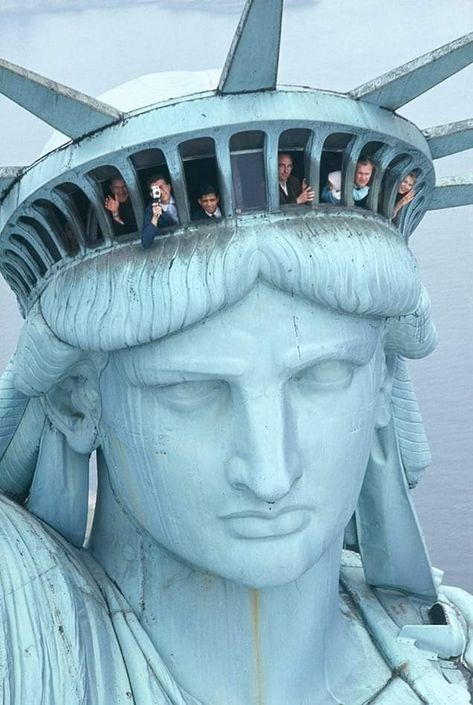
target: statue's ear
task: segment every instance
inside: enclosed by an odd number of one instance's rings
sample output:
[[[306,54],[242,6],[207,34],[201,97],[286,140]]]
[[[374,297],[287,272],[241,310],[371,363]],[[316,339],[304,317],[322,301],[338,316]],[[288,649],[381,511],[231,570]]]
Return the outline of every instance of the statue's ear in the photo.
[[[70,373],[54,386],[45,396],[45,409],[48,416],[56,428],[65,436],[70,447],[78,453],[83,454],[91,453],[98,446],[98,425],[101,411],[97,372],[95,366],[88,362],[81,362]]]
[[[385,355],[377,406],[377,410],[375,418],[375,429],[385,428],[389,423],[391,416],[391,404],[394,373],[396,366],[396,353]]]

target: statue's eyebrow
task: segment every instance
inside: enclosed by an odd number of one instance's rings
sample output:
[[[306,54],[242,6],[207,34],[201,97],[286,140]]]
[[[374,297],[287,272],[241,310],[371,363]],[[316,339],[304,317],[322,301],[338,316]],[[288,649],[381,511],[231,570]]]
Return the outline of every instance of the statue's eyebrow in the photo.
[[[284,356],[283,363],[288,367],[296,371],[312,364],[328,360],[338,360],[350,362],[356,365],[363,365],[369,362],[375,352],[377,341],[375,337],[366,336],[361,341],[358,335],[351,340],[347,339],[341,343],[337,341],[328,341],[323,344],[319,342],[304,344],[297,344]]]
[[[241,358],[231,358],[219,359],[217,352],[215,357],[211,359],[207,357],[197,358],[173,356],[167,359],[158,357],[151,359],[146,356],[135,357],[133,361],[124,359],[125,373],[132,383],[165,384],[171,380],[175,381],[179,377],[183,382],[187,376],[192,379],[215,377],[239,377],[248,366]]]
[[[247,366],[243,360],[237,358],[233,358],[218,359],[218,351],[213,358],[187,358],[174,358],[170,360],[168,365],[160,363],[158,368],[164,372],[188,373],[188,374],[220,376],[238,376],[242,374]]]

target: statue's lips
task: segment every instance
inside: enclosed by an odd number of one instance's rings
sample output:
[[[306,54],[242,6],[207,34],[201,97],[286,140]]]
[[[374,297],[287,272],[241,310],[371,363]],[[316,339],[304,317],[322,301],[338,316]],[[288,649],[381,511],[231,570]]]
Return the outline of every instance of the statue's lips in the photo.
[[[268,511],[245,511],[229,514],[221,517],[225,522],[231,534],[239,538],[250,539],[259,539],[283,537],[301,531],[309,524],[311,517],[310,513],[312,508],[308,506],[291,506],[273,514]]]

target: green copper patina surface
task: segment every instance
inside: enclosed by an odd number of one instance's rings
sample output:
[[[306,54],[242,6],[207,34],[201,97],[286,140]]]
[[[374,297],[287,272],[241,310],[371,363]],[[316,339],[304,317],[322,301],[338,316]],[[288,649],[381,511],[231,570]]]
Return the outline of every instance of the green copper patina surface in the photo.
[[[309,705],[462,705],[470,702],[468,684],[473,663],[473,600],[465,591],[441,586],[441,573],[432,568],[409,494],[431,459],[405,359],[428,356],[438,342],[428,300],[407,240],[427,210],[473,202],[472,183],[466,179],[435,183],[433,159],[472,147],[471,120],[421,131],[393,111],[473,61],[472,34],[343,95],[276,85],[283,1],[248,0],[221,77],[200,73],[146,78],[146,92],[156,82],[155,105],[143,102],[143,83],[131,82],[96,100],[5,62],[0,62],[0,91],[60,130],[43,157],[25,170],[5,166],[0,172],[0,269],[17,296],[25,321],[16,353],[0,379],[0,677],[3,704],[94,705]],[[113,166],[126,180],[137,223],[145,213],[137,158],[148,150],[161,151],[171,177],[181,224],[143,250],[135,233],[116,238],[95,175]],[[216,225],[191,222],[183,157],[188,142],[212,138],[225,217]],[[234,177],[235,134],[261,131],[266,207],[248,213],[239,207]],[[280,208],[277,178],[278,150],[288,129],[305,136],[303,160],[316,198],[305,207]],[[349,134],[343,146],[340,206],[319,203],[324,148],[334,135]],[[354,207],[352,190],[357,161],[371,144],[376,166],[365,211]],[[401,181],[408,171],[417,175],[416,196],[395,224],[391,217]],[[98,471],[97,501],[91,535],[85,540],[89,494],[89,459],[96,450]],[[75,196],[80,191],[101,230],[102,240],[93,243]]]

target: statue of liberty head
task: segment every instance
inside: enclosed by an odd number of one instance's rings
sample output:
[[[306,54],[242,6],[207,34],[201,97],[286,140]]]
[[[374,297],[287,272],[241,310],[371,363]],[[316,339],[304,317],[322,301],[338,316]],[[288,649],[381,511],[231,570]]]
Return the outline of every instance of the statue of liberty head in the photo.
[[[217,89],[204,85],[209,76],[195,77],[205,91],[127,114],[3,62],[4,92],[32,109],[34,95],[46,98],[34,110],[72,138],[23,173],[6,175],[1,218],[1,269],[18,297],[26,321],[15,353],[1,380],[0,488],[79,548],[84,543],[89,495],[89,457],[95,450],[98,468],[97,504],[87,548],[119,587],[149,635],[187,687],[199,677],[193,665],[190,676],[167,640],[156,635],[153,619],[171,636],[169,593],[186,614],[186,597],[207,594],[232,603],[232,615],[245,594],[268,640],[270,617],[283,633],[292,590],[299,590],[302,606],[310,593],[326,614],[321,632],[342,652],[335,606],[343,543],[359,552],[369,585],[402,591],[432,604],[438,590],[408,493],[430,458],[405,360],[429,355],[437,342],[427,297],[407,240],[427,209],[469,202],[472,187],[465,183],[434,185],[432,158],[469,146],[470,127],[433,128],[427,136],[395,114],[395,109],[471,61],[471,36],[442,49],[435,59],[424,57],[342,96],[315,91],[275,88],[282,2],[248,1]],[[150,250],[143,250],[135,233],[116,238],[102,206],[101,184],[118,172],[126,181],[137,222],[143,219],[142,177],[165,160],[182,223],[157,239]],[[225,217],[216,225],[190,222],[190,171],[185,158],[204,153],[218,179]],[[281,208],[278,198],[277,151],[285,153],[304,170],[316,195],[314,202]],[[366,210],[354,207],[357,166],[366,154],[373,165]],[[318,198],[332,166],[340,166],[340,205],[323,205]],[[392,223],[393,206],[405,174],[414,174],[416,194]],[[202,598],[196,610],[196,622],[216,612]],[[250,45],[260,55],[249,72],[246,63]],[[86,227],[91,210],[97,223],[94,237]],[[267,43],[257,41],[264,12]],[[250,199],[260,187],[260,202]],[[275,646],[274,663],[282,658]]]

